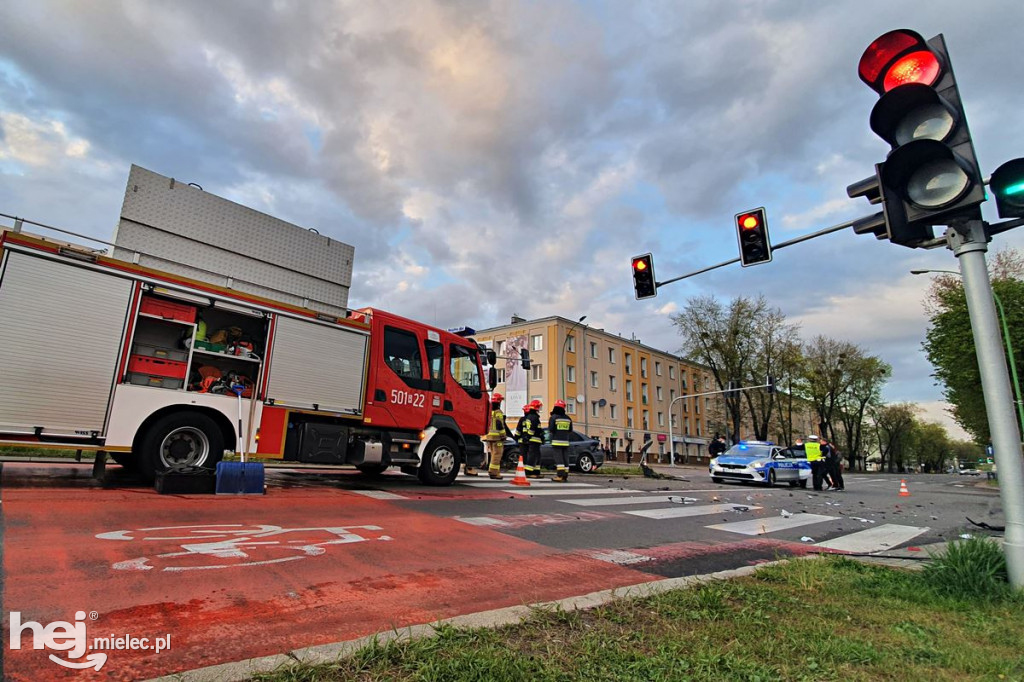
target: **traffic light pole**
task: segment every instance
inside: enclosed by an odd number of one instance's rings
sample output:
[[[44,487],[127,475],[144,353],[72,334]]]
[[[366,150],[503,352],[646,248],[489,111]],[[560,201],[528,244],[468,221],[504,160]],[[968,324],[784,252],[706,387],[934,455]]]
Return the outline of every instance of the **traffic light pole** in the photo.
[[[973,220],[959,226],[949,228],[946,233],[948,244],[959,262],[977,354],[984,398],[999,479],[999,488],[1004,510],[1005,522],[1004,550],[1010,585],[1017,589],[1024,589],[1024,459],[1021,448],[1021,438],[1013,408],[1013,399],[1009,382],[1004,350],[1000,338],[993,295],[985,258],[988,238],[981,220]]]

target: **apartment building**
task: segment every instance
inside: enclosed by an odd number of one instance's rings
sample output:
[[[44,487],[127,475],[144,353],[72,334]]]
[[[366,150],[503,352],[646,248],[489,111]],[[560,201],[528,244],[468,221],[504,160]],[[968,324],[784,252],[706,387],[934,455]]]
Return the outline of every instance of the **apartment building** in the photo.
[[[555,316],[532,320],[513,317],[510,324],[478,331],[473,337],[505,359],[498,359],[498,392],[503,393],[510,428],[514,429],[524,404],[538,398],[545,405],[542,416],[545,420],[555,400],[563,399],[578,431],[595,438],[621,461],[627,450],[637,453],[647,440],[652,441],[649,458],[667,463],[670,448],[678,457],[706,458],[708,441],[718,432],[727,433],[724,409],[719,395],[690,397],[717,388],[708,369],[670,353],[580,322]],[[529,350],[532,368],[524,372],[519,359],[522,348]]]

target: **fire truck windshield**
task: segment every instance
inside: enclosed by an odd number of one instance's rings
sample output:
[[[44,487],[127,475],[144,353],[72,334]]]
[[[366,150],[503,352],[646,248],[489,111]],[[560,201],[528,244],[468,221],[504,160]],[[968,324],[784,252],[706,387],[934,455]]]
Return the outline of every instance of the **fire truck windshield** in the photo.
[[[479,397],[482,393],[482,385],[477,356],[478,350],[455,344],[451,344],[450,349],[451,364],[450,369],[451,375],[472,397]]]

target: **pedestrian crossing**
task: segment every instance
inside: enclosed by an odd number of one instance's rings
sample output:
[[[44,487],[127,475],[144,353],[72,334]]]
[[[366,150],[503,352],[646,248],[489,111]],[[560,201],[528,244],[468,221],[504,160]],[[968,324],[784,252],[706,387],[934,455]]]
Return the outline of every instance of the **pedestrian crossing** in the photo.
[[[682,491],[669,495],[662,491],[647,491],[610,488],[587,482],[556,483],[548,479],[531,479],[529,487],[512,486],[510,480],[476,480],[460,477],[459,483],[476,488],[483,488],[528,498],[549,498],[568,505],[593,509],[606,508],[617,513],[657,521],[715,516],[721,519],[722,514],[744,514],[760,511],[764,507],[751,503],[745,504],[719,501],[716,495],[710,502],[686,495],[721,493],[721,489]],[[850,521],[852,517],[801,512],[792,514],[783,510],[781,514],[713,523],[703,527],[725,533],[752,537],[784,532],[799,528],[807,528],[809,532],[828,533],[837,521]],[[875,527],[842,535],[823,542],[814,543],[812,537],[804,536],[802,540],[811,546],[825,550],[853,553],[876,553],[897,547],[927,532],[931,528],[893,524],[882,524]],[[505,523],[486,523],[487,516],[461,520],[478,525],[501,526]],[[747,495],[747,500],[757,500]]]

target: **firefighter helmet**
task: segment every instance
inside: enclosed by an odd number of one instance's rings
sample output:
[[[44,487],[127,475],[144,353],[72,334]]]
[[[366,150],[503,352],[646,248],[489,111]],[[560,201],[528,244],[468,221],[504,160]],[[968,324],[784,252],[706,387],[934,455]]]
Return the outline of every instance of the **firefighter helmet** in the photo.
[[[505,398],[499,393],[495,392],[491,394],[490,401],[493,403],[502,402]]]
[[[524,412],[525,413],[529,412],[532,408],[531,404],[526,404],[522,406],[523,413]]]
[[[541,401],[538,399],[534,399],[530,404],[531,409],[535,409],[537,410],[541,409],[543,405]]]
[[[562,400],[555,400],[554,407],[566,408],[566,403]]]

